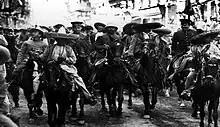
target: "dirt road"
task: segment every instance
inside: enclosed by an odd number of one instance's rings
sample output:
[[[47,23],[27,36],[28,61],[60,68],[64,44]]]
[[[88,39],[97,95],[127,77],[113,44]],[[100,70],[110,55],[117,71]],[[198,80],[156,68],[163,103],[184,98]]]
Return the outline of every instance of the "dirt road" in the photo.
[[[119,118],[115,118],[109,117],[108,116],[106,112],[101,112],[100,110],[101,106],[100,103],[92,107],[88,105],[85,106],[86,124],[83,126],[88,127],[197,127],[199,124],[199,119],[195,119],[191,117],[191,103],[187,102],[185,108],[180,108],[178,105],[177,97],[175,93],[176,92],[172,92],[170,98],[167,98],[161,95],[158,96],[158,102],[156,106],[156,109],[152,111],[151,118],[149,119],[142,119],[144,107],[142,100],[142,97],[139,97],[133,98],[133,109],[128,109],[127,106],[127,100],[128,98],[125,94],[125,98],[123,106],[123,116]],[[28,124],[28,110],[26,104],[26,102],[23,95],[20,95],[20,107],[18,108],[13,109],[13,113],[17,114],[21,116],[21,120],[20,121],[21,127],[48,127],[47,122],[46,124],[47,118],[46,103],[44,99],[44,102],[43,107],[44,111],[44,115],[40,117],[38,117],[34,124]],[[74,121],[67,117],[66,124],[67,122],[66,127],[71,127],[76,126],[74,122]],[[206,124],[207,126],[207,122],[206,120]]]

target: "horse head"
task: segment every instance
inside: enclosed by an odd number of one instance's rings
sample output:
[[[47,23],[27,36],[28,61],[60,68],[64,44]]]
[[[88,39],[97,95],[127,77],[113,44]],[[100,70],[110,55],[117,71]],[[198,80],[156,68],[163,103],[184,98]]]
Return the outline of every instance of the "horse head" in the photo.
[[[148,71],[152,73],[154,71],[155,67],[155,63],[157,59],[157,55],[156,53],[157,47],[155,43],[150,41],[151,42],[144,42],[142,47],[143,47],[140,61],[141,65]]]
[[[48,82],[48,84],[50,87],[54,87],[54,89],[57,85],[57,82],[60,80],[62,72],[61,67],[60,69],[59,64],[55,63],[57,62],[53,60],[48,62],[47,62],[45,66],[45,70],[46,78]]]

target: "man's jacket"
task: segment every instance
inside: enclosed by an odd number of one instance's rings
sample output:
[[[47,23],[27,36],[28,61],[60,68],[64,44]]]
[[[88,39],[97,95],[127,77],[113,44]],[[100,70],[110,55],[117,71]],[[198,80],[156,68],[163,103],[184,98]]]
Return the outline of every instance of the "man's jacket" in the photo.
[[[48,45],[49,44],[43,41],[34,42],[33,40],[27,40],[29,41],[25,41],[22,45],[21,49],[18,54],[16,64],[18,65],[25,59],[29,57],[29,53],[30,51],[37,52],[42,52],[42,54]]]
[[[186,31],[180,30],[174,33],[172,40],[172,44],[171,49],[174,54],[178,54],[186,50],[187,50],[187,46],[189,45],[188,41],[190,41],[188,40],[192,38],[192,37],[197,35],[196,31],[189,29],[191,30]]]
[[[95,43],[94,44],[94,48],[97,52],[97,56],[95,57],[100,58],[104,58],[105,56],[105,46],[104,46],[105,44],[111,47],[112,47],[116,46],[117,42],[120,42],[120,37],[117,35],[116,34],[114,35],[105,34],[105,35],[98,37]]]

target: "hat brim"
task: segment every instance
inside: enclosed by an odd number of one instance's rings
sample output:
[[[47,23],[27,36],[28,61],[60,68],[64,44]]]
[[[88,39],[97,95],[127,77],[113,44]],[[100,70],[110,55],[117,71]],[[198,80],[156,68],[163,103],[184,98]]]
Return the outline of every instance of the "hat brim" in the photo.
[[[142,24],[138,24],[133,27],[136,31],[140,32],[144,32],[146,30],[150,30],[160,28],[164,25],[163,24],[155,22],[153,23],[148,23]]]
[[[98,22],[94,24],[94,26],[96,29],[100,26],[105,27],[106,25],[102,23]]]
[[[70,23],[73,25],[78,24],[82,24],[84,23],[79,21],[75,21]]]
[[[54,28],[58,28],[58,29],[63,26],[65,25],[62,24],[57,24],[52,27]]]
[[[111,25],[107,26],[106,25],[104,29],[107,30],[109,28],[115,28],[117,32],[118,28],[118,27]]]
[[[35,31],[39,31],[41,34],[45,34],[44,33],[42,30],[34,28],[30,28],[29,32],[30,31],[31,32]]]
[[[67,34],[52,32],[45,32],[44,34],[46,38],[56,38],[54,39],[59,38],[64,39],[77,40],[79,37],[79,35],[75,34]]]
[[[137,25],[139,23],[130,23],[126,24],[123,28],[123,32],[126,34],[131,35],[133,34],[132,30],[134,25]]]
[[[172,33],[172,31],[166,28],[156,28],[158,29],[153,29],[152,31],[158,34],[168,34]]]
[[[180,19],[181,24],[187,24],[191,25],[192,23],[193,22],[189,19]]]

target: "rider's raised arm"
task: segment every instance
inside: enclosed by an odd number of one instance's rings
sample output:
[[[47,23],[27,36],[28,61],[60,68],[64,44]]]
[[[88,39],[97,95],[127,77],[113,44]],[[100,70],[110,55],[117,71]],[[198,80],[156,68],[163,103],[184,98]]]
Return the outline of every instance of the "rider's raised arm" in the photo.
[[[77,59],[76,60],[76,56],[74,52],[70,46],[67,46],[67,55],[66,62],[70,64],[75,64]]]

